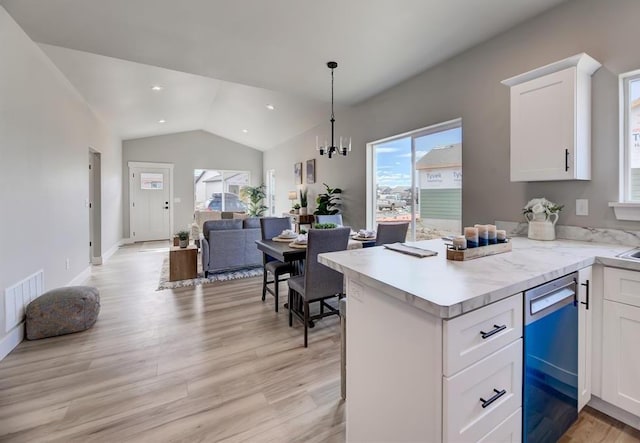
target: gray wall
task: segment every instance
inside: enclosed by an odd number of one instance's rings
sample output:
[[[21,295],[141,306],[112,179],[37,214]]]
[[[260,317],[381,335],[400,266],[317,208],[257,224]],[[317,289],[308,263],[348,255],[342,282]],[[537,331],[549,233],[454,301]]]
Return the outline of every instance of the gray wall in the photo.
[[[347,111],[337,112],[338,134],[354,136],[354,151],[349,158],[318,159],[318,182],[327,181],[331,186],[344,186],[346,193],[345,217],[355,226],[364,226],[366,184],[365,143],[460,117],[463,123],[463,225],[500,220],[522,220],[521,208],[530,198],[543,196],[565,206],[559,222],[568,225],[640,229],[640,223],[617,221],[607,203],[618,199],[618,74],[640,68],[640,53],[637,49],[637,19],[640,15],[640,0],[575,0],[564,4],[429,70]],[[593,169],[591,182],[510,183],[509,178],[509,89],[500,84],[500,80],[585,51],[604,65],[593,77],[592,157]],[[275,169],[278,177],[291,184],[293,162],[315,157],[315,135],[326,136],[328,128],[323,125],[265,153],[265,169]],[[576,198],[588,198],[590,214],[587,218],[575,216]],[[278,210],[289,208],[285,194],[278,189]]]
[[[44,270],[45,289],[64,286],[89,267],[89,213],[85,203],[89,197],[88,151],[90,146],[102,154],[101,189],[102,207],[101,224],[102,230],[101,243],[103,251],[116,247],[121,238],[122,203],[121,198],[121,143],[95,116],[82,98],[41,50],[19,27],[4,9],[0,7],[0,159],[0,231],[3,237],[0,252],[0,351],[5,337],[4,289],[40,270]],[[65,260],[69,258],[70,268],[66,269]]]
[[[124,141],[122,161],[123,175],[123,199],[124,203],[123,226],[124,236],[129,237],[129,196],[128,161],[166,163],[174,163],[174,198],[179,198],[181,203],[174,203],[174,231],[185,228],[193,222],[194,200],[193,172],[197,169],[247,170],[251,172],[251,185],[260,185],[263,181],[263,153],[258,150],[245,146],[207,132],[198,130],[186,132]]]

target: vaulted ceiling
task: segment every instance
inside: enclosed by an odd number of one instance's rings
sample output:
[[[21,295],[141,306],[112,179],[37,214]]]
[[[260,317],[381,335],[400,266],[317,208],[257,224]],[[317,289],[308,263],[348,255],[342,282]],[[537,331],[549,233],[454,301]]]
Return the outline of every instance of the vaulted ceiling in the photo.
[[[195,129],[203,129],[259,149],[268,149],[318,124],[329,115],[330,76],[325,62],[335,59],[340,64],[335,74],[335,94],[337,103],[347,106],[361,102],[563,1],[551,0],[180,0],[0,0],[2,5],[63,72],[96,111],[125,139]],[[155,84],[163,87],[160,91],[150,90]]]

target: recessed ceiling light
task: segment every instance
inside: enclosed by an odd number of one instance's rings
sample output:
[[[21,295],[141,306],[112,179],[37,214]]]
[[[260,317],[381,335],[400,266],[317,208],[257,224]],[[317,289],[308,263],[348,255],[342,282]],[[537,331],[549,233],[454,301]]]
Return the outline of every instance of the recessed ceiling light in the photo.
[[[267,109],[271,110],[275,110],[275,106],[271,104],[267,104],[266,107]]]
[[[166,120],[165,119],[161,119],[157,122],[161,124],[167,123],[166,122]]]
[[[248,133],[249,132],[248,129],[242,129],[243,134],[244,133]]]
[[[154,91],[160,91],[164,88],[163,87],[158,85],[154,85],[151,89]]]

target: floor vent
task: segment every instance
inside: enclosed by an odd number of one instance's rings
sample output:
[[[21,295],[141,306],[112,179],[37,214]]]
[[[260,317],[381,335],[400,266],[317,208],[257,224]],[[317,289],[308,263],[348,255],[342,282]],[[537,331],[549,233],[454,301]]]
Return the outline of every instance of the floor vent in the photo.
[[[5,290],[5,316],[6,332],[10,331],[24,321],[26,306],[33,300],[40,296],[44,291],[44,276],[43,269],[37,272]]]

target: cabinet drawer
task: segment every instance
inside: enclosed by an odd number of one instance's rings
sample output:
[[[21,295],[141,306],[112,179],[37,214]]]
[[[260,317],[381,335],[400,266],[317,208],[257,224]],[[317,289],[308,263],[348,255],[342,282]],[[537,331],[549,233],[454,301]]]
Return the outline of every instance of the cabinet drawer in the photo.
[[[522,403],[522,338],[471,366],[452,377],[443,377],[443,434],[445,442],[476,441],[484,437],[521,407]]]
[[[604,298],[610,300],[619,302],[638,307],[640,307],[640,272],[604,267]]]
[[[456,318],[443,322],[443,348],[444,352],[443,371],[445,376],[451,376],[459,371],[489,355],[522,336],[523,306],[522,295],[521,293]]]
[[[504,421],[477,442],[479,443],[517,443],[522,441],[522,409],[520,408]]]

